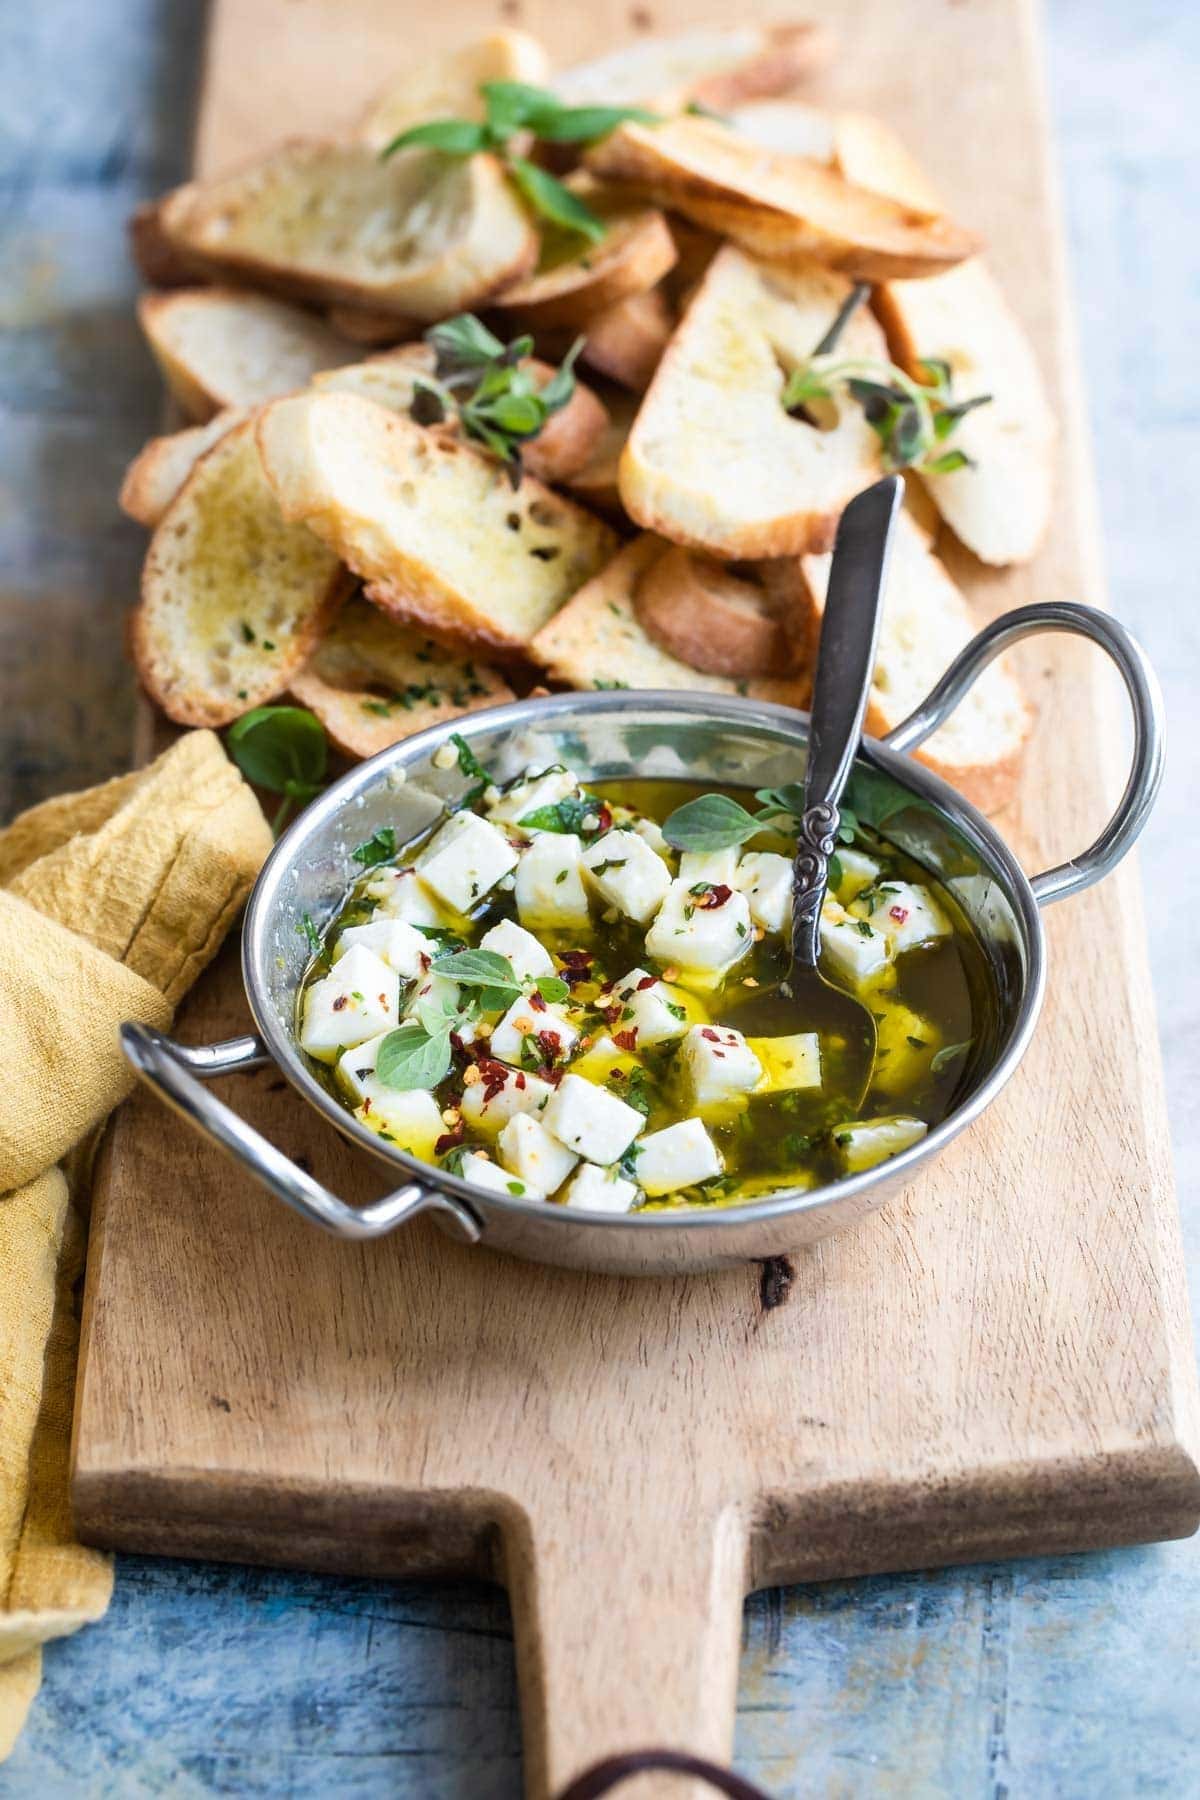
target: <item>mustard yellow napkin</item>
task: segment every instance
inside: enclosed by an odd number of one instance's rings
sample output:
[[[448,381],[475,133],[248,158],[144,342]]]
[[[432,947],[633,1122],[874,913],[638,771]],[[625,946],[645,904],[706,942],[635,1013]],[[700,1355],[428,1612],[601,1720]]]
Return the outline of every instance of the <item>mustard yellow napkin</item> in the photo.
[[[41,1644],[102,1615],[113,1584],[109,1558],[74,1542],[68,1504],[68,1466],[78,1328],[75,1300],[84,1252],[84,1229],[59,1162],[97,1127],[132,1085],[133,1077],[118,1048],[117,1026],[130,1018],[166,1028],[178,1000],[215,953],[236,917],[271,842],[257,802],[211,732],[187,733],[146,769],[80,794],[59,797],[23,815],[0,834],[0,1042],[4,1050],[4,1078],[0,1085],[0,1761],[9,1753],[40,1682]]]

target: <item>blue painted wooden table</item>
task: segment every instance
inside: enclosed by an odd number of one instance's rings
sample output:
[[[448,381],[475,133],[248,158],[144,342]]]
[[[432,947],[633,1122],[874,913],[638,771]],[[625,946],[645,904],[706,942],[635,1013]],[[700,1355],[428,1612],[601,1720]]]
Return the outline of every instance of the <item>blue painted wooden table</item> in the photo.
[[[199,10],[160,0],[44,0],[5,11],[0,91],[0,812],[113,772],[126,764],[133,706],[119,647],[120,620],[135,588],[143,541],[112,504],[124,463],[156,423],[161,393],[133,324],[122,223],[133,202],[183,172],[202,28]],[[788,1589],[755,1596],[747,1606],[737,1745],[738,1765],[781,1796],[1051,1796],[1200,1795],[1200,1544]],[[45,1689],[0,1782],[4,1796],[278,1795],[419,1796],[436,1800],[507,1800],[521,1791],[519,1734],[507,1602],[483,1587],[420,1587],[122,1558],[112,1610],[102,1624],[47,1650]],[[1192,1265],[1200,1269],[1200,1133],[1194,1076],[1199,1065],[1200,849],[1193,806],[1200,630],[1193,528],[1200,489],[1200,240],[1195,229],[1200,147],[1200,12],[1190,0],[1049,0],[1050,73],[1115,608],[1142,636],[1163,675],[1176,741],[1166,788],[1143,855],[1178,1170]]]

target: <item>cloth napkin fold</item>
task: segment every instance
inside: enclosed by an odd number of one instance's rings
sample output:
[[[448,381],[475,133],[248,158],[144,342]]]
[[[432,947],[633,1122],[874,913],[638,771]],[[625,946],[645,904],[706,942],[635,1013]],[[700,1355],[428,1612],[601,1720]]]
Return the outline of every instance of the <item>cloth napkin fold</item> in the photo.
[[[102,1615],[113,1586],[110,1558],[74,1542],[67,1495],[78,1330],[77,1293],[83,1267],[85,1231],[77,1205],[97,1128],[134,1082],[118,1046],[117,1027],[128,1019],[166,1028],[176,1004],[215,953],[233,923],[272,841],[258,803],[210,731],[188,732],[147,768],[80,794],[61,796],[29,811],[0,833],[0,1035],[5,1067],[0,1089],[0,1761],[12,1748],[40,1682],[42,1644]],[[70,1152],[71,1181],[58,1165]]]

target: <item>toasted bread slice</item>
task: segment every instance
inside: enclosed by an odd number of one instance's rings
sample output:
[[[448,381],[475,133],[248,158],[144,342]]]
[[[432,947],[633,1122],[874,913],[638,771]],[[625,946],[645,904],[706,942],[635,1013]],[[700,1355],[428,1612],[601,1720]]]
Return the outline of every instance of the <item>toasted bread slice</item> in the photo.
[[[702,29],[674,36],[646,39],[559,72],[551,84],[566,105],[642,105],[670,113],[692,102],[720,110],[755,97],[786,92],[827,63],[833,47],[832,34],[817,25],[801,22],[764,27],[750,26]]]
[[[696,670],[657,646],[637,617],[634,593],[650,567],[670,547],[652,534],[643,534],[630,543],[539,632],[529,647],[529,654],[554,679],[581,690],[609,687],[735,693],[799,708],[807,703],[811,684],[806,671],[780,679],[753,677],[740,681]]]
[[[135,266],[148,285],[160,289],[191,285],[206,278],[207,270],[197,259],[185,256],[164,234],[161,217],[162,200],[153,200],[140,203],[128,218],[127,225],[130,253]]]
[[[350,584],[338,558],[300,525],[286,523],[262,471],[251,418],[227,432],[199,462],[157,525],[143,568],[141,599],[131,618],[130,645],[142,686],[172,720],[186,725],[219,726],[283,692],[344,600]]]
[[[553,483],[563,481],[585,468],[601,442],[609,418],[605,407],[592,390],[577,380],[570,401],[550,418],[540,432],[523,446],[523,465],[537,479]],[[437,358],[432,347],[421,342],[317,376],[312,384],[321,391],[350,391],[407,417],[417,381],[433,377]],[[530,357],[523,365],[534,375],[540,388],[550,380],[554,372],[551,366]],[[447,429],[457,428],[447,422]]]
[[[610,390],[605,393],[604,403],[608,416],[604,431],[587,463],[566,480],[566,484],[580,500],[621,524],[627,519],[620,497],[618,482],[619,461],[638,409],[638,403],[634,396]]]
[[[287,520],[302,520],[369,584],[369,597],[384,610],[446,639],[479,643],[509,654],[523,649],[542,624],[609,559],[617,542],[609,526],[527,475],[515,493],[502,464],[458,439],[425,429],[356,395],[327,391],[273,402],[259,417],[258,439],[266,472]]]
[[[643,393],[648,386],[667,346],[676,322],[671,306],[660,288],[633,296],[587,320],[581,360],[590,368],[635,393]]]
[[[480,88],[487,81],[514,81],[537,86],[546,84],[550,63],[544,48],[526,32],[501,28],[454,50],[438,52],[402,73],[377,96],[361,119],[357,135],[377,150],[414,125],[441,118],[483,119],[484,111]]]
[[[330,328],[348,342],[369,347],[389,347],[420,337],[420,322],[398,315],[345,305],[336,305],[329,308],[327,318]]]
[[[929,540],[905,511],[898,516],[893,538],[874,681],[869,698],[866,728],[874,736],[886,735],[916,708],[978,628],[966,600],[930,547]],[[1023,748],[1033,722],[1019,684],[1005,661],[991,666],[977,681],[943,727],[914,755],[987,812],[999,810],[1011,800],[1019,777]],[[815,651],[827,590],[831,556],[802,558],[800,571],[808,598],[810,641]]]
[[[696,670],[732,678],[781,672],[789,667],[793,649],[762,586],[734,574],[722,563],[676,546],[651,564],[635,590],[636,616],[658,646]]]
[[[566,185],[605,223],[605,235],[599,242],[581,244],[579,234],[544,230],[539,265],[533,273],[504,291],[493,304],[516,315],[533,331],[543,326],[586,326],[592,316],[655,287],[676,261],[675,242],[664,215],[658,209],[637,206],[580,172],[569,177]]]
[[[787,371],[806,362],[850,291],[844,279],[815,265],[788,270],[755,262],[729,245],[716,256],[660,364],[620,461],[620,490],[626,510],[640,523],[682,544],[734,561],[827,549],[846,501],[881,474],[880,445],[856,401],[842,400],[832,430],[787,415],[781,402]],[[840,348],[848,358],[880,358],[886,348],[876,321],[861,307],[844,328]]]
[[[654,127],[626,122],[588,151],[585,161],[592,172],[606,179],[629,182],[661,203],[740,243],[757,255],[778,259],[808,258],[856,279],[873,281],[934,274],[961,261],[979,249],[979,239],[937,212],[909,206],[848,181],[843,175],[817,162],[781,154],[756,145],[718,121],[685,115]]]
[[[986,563],[1023,563],[1035,553],[1048,525],[1053,499],[1056,425],[1033,349],[1022,327],[986,265],[978,257],[928,282],[891,281],[874,298],[895,360],[914,375],[922,359],[942,359],[950,364],[958,397],[991,394],[991,402],[965,416],[950,443],[965,452],[975,465],[946,474],[922,476],[939,512],[963,543]],[[854,181],[914,204],[927,205],[936,200],[923,174],[890,128],[871,117],[846,114],[836,120],[836,152],[839,165]]]
[[[835,162],[836,127],[833,114],[791,98],[755,100],[726,113],[724,121],[730,128],[763,148],[786,155],[803,157],[829,166]]]
[[[469,309],[531,270],[536,259],[539,235],[497,160],[486,154],[456,160],[420,150],[404,151],[384,162],[368,144],[294,140],[239,173],[208,183],[190,183],[163,201],[160,223],[171,244],[232,276],[312,303],[352,305],[426,321]]]
[[[223,408],[251,406],[304,386],[317,371],[347,362],[353,349],[319,318],[271,297],[231,288],[200,287],[143,295],[138,303],[138,319],[170,392],[191,419],[203,423]]]
[[[336,747],[348,755],[365,758],[418,731],[468,712],[502,703],[515,697],[503,677],[494,669],[445,649],[413,628],[389,618],[360,597],[351,599],[291,683],[292,696],[316,715]]]
[[[235,426],[250,416],[246,408],[230,408],[215,415],[208,423],[151,439],[127,469],[119,496],[119,505],[126,515],[149,528],[155,527],[188,478],[199,459]]]

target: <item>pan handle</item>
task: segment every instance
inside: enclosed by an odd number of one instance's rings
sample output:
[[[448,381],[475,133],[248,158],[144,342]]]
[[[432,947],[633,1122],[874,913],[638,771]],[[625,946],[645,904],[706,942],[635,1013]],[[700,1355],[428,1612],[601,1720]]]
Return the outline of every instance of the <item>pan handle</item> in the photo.
[[[1142,647],[1115,619],[1100,610],[1073,602],[1033,604],[1003,615],[979,633],[956,658],[920,706],[883,740],[892,749],[905,752],[918,748],[943,723],[986,667],[998,656],[1024,638],[1046,631],[1066,632],[1085,637],[1103,649],[1119,670],[1130,700],[1134,725],[1134,746],[1131,771],[1118,806],[1099,837],[1083,853],[1032,878],[1031,887],[1040,906],[1079,892],[1110,874],[1131,847],[1146,822],[1161,783],[1165,751],[1165,722],[1160,687]]]
[[[225,1104],[204,1088],[201,1080],[262,1066],[272,1060],[258,1037],[247,1036],[208,1046],[186,1047],[147,1025],[126,1022],[119,1031],[123,1052],[139,1076],[164,1102],[289,1207],[337,1237],[356,1240],[379,1238],[425,1211],[442,1211],[454,1220],[460,1237],[473,1244],[481,1235],[481,1225],[469,1206],[437,1189],[412,1182],[360,1208],[349,1206],[314,1179]]]

